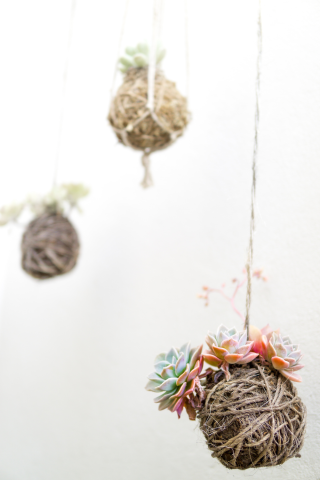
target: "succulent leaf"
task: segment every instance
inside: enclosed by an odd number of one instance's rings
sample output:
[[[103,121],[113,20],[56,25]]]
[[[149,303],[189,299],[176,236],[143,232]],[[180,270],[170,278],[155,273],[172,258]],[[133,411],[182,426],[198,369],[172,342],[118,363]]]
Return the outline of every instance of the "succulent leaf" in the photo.
[[[170,397],[171,398],[164,399],[164,400],[160,402],[159,407],[158,407],[160,411],[170,407],[172,404],[174,400]]]
[[[144,55],[148,55],[149,53],[149,47],[147,43],[146,42],[142,42],[137,45],[137,51],[144,54]]]
[[[184,393],[186,389],[187,384],[185,383],[183,383],[180,388],[176,394],[172,396],[172,398],[179,397],[181,397]]]
[[[154,398],[154,403],[159,403],[163,401],[164,400],[171,398],[174,392],[168,392],[170,393],[162,392],[159,396]]]
[[[184,383],[187,379],[190,371],[190,367],[188,363],[185,370],[178,378],[177,381],[177,385],[180,385]]]
[[[191,346],[190,342],[187,342],[187,343],[183,345],[180,349],[180,352],[184,353],[185,357],[185,358],[189,358],[189,357]]]
[[[164,360],[159,362],[154,365],[155,369],[155,372],[160,375],[165,367],[169,366],[170,364],[169,362]]]
[[[129,57],[123,57],[125,56],[121,57],[120,56],[119,62],[125,67],[129,67],[133,66],[133,59]]]
[[[149,380],[145,388],[146,388],[146,390],[155,392],[159,391],[157,389],[157,387],[162,384],[157,382],[158,381],[153,380]]]
[[[198,376],[199,374],[200,362],[198,361],[195,367],[189,374],[187,378],[187,380],[188,382],[192,380]]]
[[[236,363],[241,364],[246,364],[252,361],[256,358],[257,358],[258,354],[253,352],[251,352],[245,356],[240,360]]]
[[[160,63],[162,61],[166,54],[166,50],[164,49],[160,49],[158,48],[156,56],[156,63]]]
[[[181,353],[179,358],[176,364],[175,368],[175,372],[177,376],[180,376],[184,371],[186,368],[186,359],[183,353]]]
[[[231,364],[239,363],[238,362],[243,359],[244,355],[240,354],[227,354],[226,356],[225,354],[224,361]]]
[[[282,358],[277,356],[273,356],[271,360],[274,367],[274,368],[279,370],[284,369],[289,367],[289,362],[287,362]]]
[[[198,360],[201,356],[201,354],[203,346],[201,344],[196,350],[195,348],[193,352],[192,350],[192,356],[191,354],[191,350],[190,353],[191,358],[190,363],[190,369],[194,369],[193,368]]]
[[[189,395],[190,394],[194,391],[195,387],[195,379],[191,380],[193,381],[187,383],[187,387],[188,389],[185,393],[185,395]]]
[[[154,363],[157,363],[166,359],[166,353],[161,353],[157,355],[154,361]]]
[[[172,364],[174,359],[179,357],[179,354],[176,348],[172,347],[165,355],[164,359],[167,361]]]
[[[211,366],[216,367],[220,367],[221,363],[221,359],[209,353],[204,352],[203,357],[206,363],[207,363]]]
[[[133,58],[133,65],[137,67],[144,67],[148,64],[148,60],[146,55],[142,53],[137,53]]]
[[[133,56],[137,53],[137,49],[136,47],[132,47],[128,46],[130,47],[126,47],[125,52],[128,56]]]
[[[170,391],[177,387],[176,382],[176,378],[170,378],[168,379],[167,379],[161,384],[156,387],[158,389],[156,390],[161,390],[169,392]]]
[[[162,378],[157,374],[153,372],[154,373],[152,373],[147,377],[148,379],[157,381],[162,382]]]
[[[169,365],[162,370],[161,375],[162,378],[166,379],[175,377],[175,370],[174,365]]]

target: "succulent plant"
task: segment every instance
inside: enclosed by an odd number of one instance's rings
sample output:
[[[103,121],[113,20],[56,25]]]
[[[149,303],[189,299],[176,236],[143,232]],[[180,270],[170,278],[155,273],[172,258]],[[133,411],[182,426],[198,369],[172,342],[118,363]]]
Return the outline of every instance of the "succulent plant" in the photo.
[[[53,188],[40,202],[40,208],[44,211],[52,210],[54,211],[63,212],[67,203],[69,203],[71,207],[78,207],[78,201],[89,193],[89,189],[81,184],[63,184]]]
[[[154,372],[147,376],[149,380],[145,388],[149,391],[161,394],[154,399],[154,403],[159,403],[159,410],[169,409],[172,413],[176,411],[179,419],[185,406],[190,419],[196,419],[192,411],[194,405],[193,398],[197,388],[201,388],[199,378],[203,366],[202,349],[202,345],[191,349],[190,343],[186,343],[179,349],[173,347],[166,353],[159,354],[155,359],[154,368]]]
[[[229,364],[245,364],[250,362],[258,356],[258,353],[251,352],[253,341],[247,341],[247,335],[246,331],[238,332],[235,328],[229,329],[223,325],[220,325],[216,335],[209,332],[206,338],[206,342],[210,349],[204,351],[203,356],[204,359],[209,365],[221,368],[225,374],[228,381],[230,379]]]
[[[11,221],[16,221],[19,216],[24,208],[24,203],[19,203],[21,204],[12,204],[7,206],[3,206],[0,210],[0,226],[1,226],[5,225]]]
[[[5,206],[0,209],[0,226],[6,224],[11,221],[15,221],[26,207],[29,207],[32,213],[34,213],[37,217],[45,213],[63,213],[67,206],[79,208],[78,201],[89,193],[89,189],[81,184],[63,184],[52,188],[50,192],[44,196],[30,196],[23,202],[19,204],[13,204],[9,206]]]
[[[127,47],[125,50],[125,55],[119,58],[119,62],[121,65],[120,70],[122,73],[126,73],[128,69],[132,67],[139,68],[144,67],[149,65],[149,44],[145,43],[140,43],[135,47]],[[165,56],[166,52],[159,44],[156,50],[156,64],[159,64]]]
[[[282,337],[279,330],[272,332],[268,325],[260,330],[255,327],[250,327],[250,337],[253,341],[253,351],[257,352],[261,357],[269,363],[284,376],[292,381],[299,382],[303,381],[299,375],[295,373],[295,372],[303,368],[303,365],[299,364],[299,362],[302,357],[301,352],[297,344],[293,344],[288,336]]]

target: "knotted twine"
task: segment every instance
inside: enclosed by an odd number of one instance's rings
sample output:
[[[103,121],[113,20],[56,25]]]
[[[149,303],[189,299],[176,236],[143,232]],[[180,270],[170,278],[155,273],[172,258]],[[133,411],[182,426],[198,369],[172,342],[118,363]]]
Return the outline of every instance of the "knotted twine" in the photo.
[[[225,466],[230,469],[244,469],[280,465],[290,458],[298,456],[303,444],[306,425],[306,408],[299,397],[296,390],[291,381],[282,376],[280,372],[271,368],[267,364],[262,365],[258,360],[246,365],[230,365],[231,379],[227,381],[221,371],[209,377],[205,388],[206,396],[205,404],[199,412],[200,427],[206,439],[208,447],[212,452],[212,457],[216,458]],[[252,164],[251,208],[248,256],[246,265],[247,277],[246,312],[245,327],[249,335],[249,327],[252,285],[253,241],[255,225],[256,169],[258,146],[259,114],[260,74],[262,47],[261,4],[260,0],[258,16],[258,48],[256,86],[255,130]]]
[[[282,376],[280,372],[254,361],[247,365],[240,366],[230,365],[231,380],[227,381],[223,375],[221,381],[213,376],[209,380],[206,388],[207,396],[204,406],[198,415],[200,422],[200,427],[206,439],[208,447],[212,452],[212,457],[217,459],[225,466],[230,469],[244,469],[272,466],[283,464],[287,459],[297,456],[303,445],[306,423],[306,409],[291,381]]]

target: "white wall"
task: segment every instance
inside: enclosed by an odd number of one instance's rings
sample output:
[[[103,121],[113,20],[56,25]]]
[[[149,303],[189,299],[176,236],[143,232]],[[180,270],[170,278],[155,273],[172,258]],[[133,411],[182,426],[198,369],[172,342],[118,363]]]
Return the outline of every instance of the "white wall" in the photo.
[[[284,466],[260,472],[229,472],[211,458],[197,425],[168,412],[158,412],[151,395],[143,388],[156,353],[190,339],[195,344],[202,342],[207,329],[215,329],[221,323],[241,325],[224,299],[215,296],[206,310],[196,295],[204,283],[215,287],[239,274],[245,262],[248,232],[253,135],[257,0],[190,1],[191,108],[194,118],[184,138],[167,150],[154,155],[151,163],[156,186],[144,192],[138,185],[142,177],[139,154],[116,144],[115,136],[105,122],[124,1],[78,0],[72,45],[59,175],[59,181],[84,181],[93,191],[83,203],[84,215],[72,215],[82,240],[81,258],[75,271],[65,277],[40,283],[26,276],[19,267],[20,229],[0,230],[1,292],[0,371],[0,480],[157,480],[231,478],[245,478],[262,474],[265,479],[319,479],[319,379],[320,248],[319,204],[320,164],[320,3],[316,0],[263,0],[263,54],[261,96],[261,121],[257,195],[258,218],[255,242],[255,266],[264,267],[269,283],[254,283],[253,318],[258,327],[268,323],[289,333],[305,352],[303,380],[298,389],[308,409],[308,429],[301,459],[290,460]],[[62,75],[71,1],[12,0],[1,4],[1,146],[0,204],[50,189],[57,139]],[[182,1],[167,1],[162,33],[169,52],[163,66],[168,77],[176,80],[182,92],[185,88]],[[149,36],[150,1],[132,0],[124,43],[133,43]],[[244,310],[244,291],[237,302]]]

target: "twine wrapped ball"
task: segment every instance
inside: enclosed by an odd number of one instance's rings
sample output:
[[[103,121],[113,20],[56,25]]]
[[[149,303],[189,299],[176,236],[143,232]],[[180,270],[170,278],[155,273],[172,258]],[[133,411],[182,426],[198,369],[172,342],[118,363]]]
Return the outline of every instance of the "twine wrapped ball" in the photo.
[[[79,253],[79,242],[77,233],[73,226],[67,218],[58,213],[45,213],[31,222],[28,226],[22,238],[22,268],[30,275],[38,279],[47,279],[70,272],[76,264]]]
[[[179,92],[174,83],[166,79],[161,71],[157,70],[155,77],[154,94],[154,112],[147,107],[148,97],[148,67],[139,68],[131,67],[126,73],[123,82],[112,101],[108,119],[120,142],[135,149],[143,150],[148,153],[165,148],[171,144],[182,134],[189,120],[189,114],[187,108],[187,100]]]
[[[253,362],[247,365],[231,367],[231,379],[227,382],[223,375],[219,376],[220,372],[214,376],[209,377],[206,389],[207,398],[203,407],[198,414],[201,429],[205,436],[208,447],[212,452],[212,457],[217,458],[226,467],[230,469],[244,469],[279,465],[284,463],[287,459],[297,456],[303,444],[306,424],[306,409],[291,381],[282,376],[279,372],[257,362]]]

